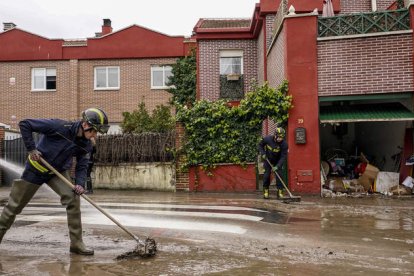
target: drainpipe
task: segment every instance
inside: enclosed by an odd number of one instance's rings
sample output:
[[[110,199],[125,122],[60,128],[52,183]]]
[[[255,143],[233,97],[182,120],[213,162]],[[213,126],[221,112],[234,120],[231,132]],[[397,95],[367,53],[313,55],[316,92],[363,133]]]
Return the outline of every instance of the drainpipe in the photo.
[[[377,11],[377,0],[371,0],[372,11],[374,12]]]

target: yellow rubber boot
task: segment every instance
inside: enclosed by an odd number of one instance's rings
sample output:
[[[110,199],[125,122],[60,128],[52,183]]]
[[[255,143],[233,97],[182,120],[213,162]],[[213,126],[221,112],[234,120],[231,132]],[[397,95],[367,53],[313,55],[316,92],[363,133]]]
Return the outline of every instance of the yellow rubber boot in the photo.
[[[264,199],[269,199],[269,189],[264,189],[263,191],[263,195]]]
[[[279,199],[283,199],[284,197],[283,190],[282,189],[278,189],[277,192],[277,198]]]

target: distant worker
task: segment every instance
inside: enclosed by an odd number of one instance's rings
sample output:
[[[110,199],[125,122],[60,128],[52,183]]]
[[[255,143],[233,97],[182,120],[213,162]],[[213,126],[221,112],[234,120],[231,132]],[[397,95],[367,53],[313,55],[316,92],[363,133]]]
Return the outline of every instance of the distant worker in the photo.
[[[29,154],[21,179],[16,179],[12,185],[8,201],[0,216],[0,244],[4,236],[15,220],[16,215],[20,214],[23,209],[33,197],[41,185],[45,183],[60,196],[61,204],[66,207],[70,241],[70,252],[82,255],[93,255],[94,251],[87,248],[83,242],[80,203],[80,195],[84,193],[87,176],[88,156],[92,149],[91,139],[96,138],[97,133],[107,133],[109,128],[107,115],[100,108],[90,108],[82,112],[82,120],[72,122],[56,119],[24,119],[19,124],[21,134],[26,148]],[[40,156],[70,181],[69,172],[74,156],[76,160],[75,175],[75,184],[73,189],[41,163]],[[42,134],[36,145],[32,133],[38,133]]]
[[[275,131],[274,135],[265,136],[260,142],[258,148],[262,158],[265,171],[263,177],[263,193],[264,199],[269,199],[269,190],[271,175],[272,171],[277,172],[280,176],[282,172],[282,167],[286,159],[288,150],[288,145],[284,138],[285,138],[286,134],[285,130],[281,127],[277,127]],[[283,198],[283,186],[279,179],[276,176],[277,198]]]

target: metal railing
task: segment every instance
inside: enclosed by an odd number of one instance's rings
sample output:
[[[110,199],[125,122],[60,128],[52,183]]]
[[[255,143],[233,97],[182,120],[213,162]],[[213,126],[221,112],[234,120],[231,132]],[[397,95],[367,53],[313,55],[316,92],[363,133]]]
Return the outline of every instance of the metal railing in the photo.
[[[323,37],[342,36],[362,34],[407,30],[411,30],[409,12],[407,9],[399,9],[399,10],[365,13],[344,15],[329,17],[322,17],[318,18],[318,37]]]

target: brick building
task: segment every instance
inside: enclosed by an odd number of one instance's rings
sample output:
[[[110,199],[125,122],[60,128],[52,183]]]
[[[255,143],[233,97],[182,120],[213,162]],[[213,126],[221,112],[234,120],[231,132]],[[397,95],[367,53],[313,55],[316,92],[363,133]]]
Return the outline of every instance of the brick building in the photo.
[[[413,152],[413,137],[412,133],[414,76],[413,61],[413,31],[414,7],[411,0],[400,1],[386,0],[332,0],[335,17],[322,17],[323,0],[261,0],[256,5],[251,18],[237,19],[200,19],[193,28],[197,49],[197,99],[216,100],[222,98],[232,102],[239,102],[249,90],[250,81],[254,79],[261,83],[267,81],[273,87],[277,87],[284,79],[288,79],[294,107],[290,113],[287,138],[289,143],[288,170],[289,185],[294,192],[316,194],[321,192],[321,178],[320,165],[333,148],[349,156],[357,156],[362,152],[384,171],[391,171],[395,165],[392,156],[403,147],[403,160]],[[187,52],[191,43],[183,37],[171,37],[134,25],[113,33],[109,21],[105,19],[100,36],[83,40],[47,39],[16,28],[13,24],[5,25],[5,31],[0,34],[0,122],[11,124],[10,119],[17,120],[26,117],[58,117],[70,119],[78,118],[81,110],[90,106],[99,106],[107,110],[112,121],[119,124],[122,111],[132,111],[143,98],[149,109],[168,101],[170,96],[162,85],[164,79],[168,74],[168,65]],[[177,176],[177,190],[188,190],[188,175]],[[398,168],[401,180],[410,173],[411,167],[403,165]],[[263,134],[273,133],[274,124],[266,121],[263,125]],[[305,140],[296,139],[304,130]]]
[[[414,119],[413,106],[413,23],[414,7],[411,1],[371,0],[333,0],[334,17],[322,17],[323,0],[261,0],[254,9],[252,19],[200,19],[194,28],[198,52],[198,98],[215,100],[221,98],[231,101],[240,100],[247,91],[250,80],[254,77],[260,84],[267,80],[272,87],[276,87],[286,78],[289,82],[289,90],[293,98],[293,105],[288,122],[288,177],[289,185],[294,192],[316,194],[321,193],[321,178],[320,165],[327,157],[327,153],[336,150],[350,156],[358,156],[361,152],[370,157],[371,162],[385,171],[395,170],[395,162],[391,159],[399,148],[403,148],[403,160],[413,153],[412,123]],[[409,174],[411,168],[403,163],[398,169],[401,180]],[[274,127],[271,122],[264,122],[263,134],[271,133]],[[304,131],[306,140],[295,139]],[[226,91],[229,86],[224,82],[232,82],[232,92]],[[236,82],[232,75],[238,75]]]
[[[78,119],[82,110],[92,106],[102,107],[107,113],[112,124],[117,125],[123,120],[122,112],[135,110],[141,101],[145,102],[148,110],[153,110],[156,105],[167,104],[171,96],[166,90],[165,81],[171,69],[170,65],[188,52],[191,42],[182,36],[170,36],[136,25],[130,26],[112,33],[111,21],[105,18],[101,31],[91,38],[74,40],[48,39],[17,28],[14,23],[4,23],[4,31],[0,33],[0,89],[1,93],[0,112],[0,122],[11,124],[28,117],[39,118],[55,117],[65,119]]]

